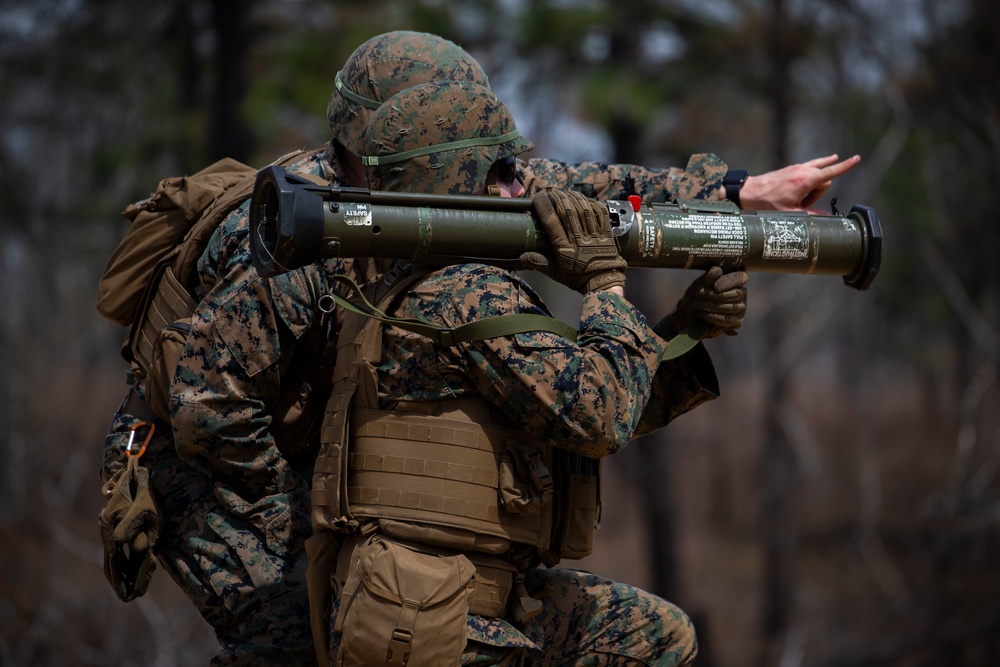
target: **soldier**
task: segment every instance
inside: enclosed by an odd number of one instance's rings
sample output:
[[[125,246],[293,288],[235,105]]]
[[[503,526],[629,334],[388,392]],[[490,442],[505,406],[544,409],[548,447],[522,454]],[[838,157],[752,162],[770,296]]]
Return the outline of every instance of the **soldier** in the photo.
[[[153,553],[213,627],[223,647],[213,662],[227,665],[244,659],[275,660],[289,665],[308,661],[308,632],[302,612],[305,604],[301,543],[308,530],[305,516],[317,414],[324,399],[322,366],[300,361],[324,359],[331,318],[316,309],[317,298],[330,288],[328,277],[341,271],[369,277],[375,268],[360,262],[328,262],[322,272],[313,266],[264,282],[255,275],[249,254],[246,202],[221,224],[199,264],[200,302],[174,383],[171,424],[155,417],[145,404],[145,388],[137,383],[114,418],[105,442],[103,476],[107,483],[124,467],[124,447],[142,422],[157,426],[141,463],[151,471],[150,493],[127,515],[152,517],[122,527],[119,514],[102,528],[110,555],[109,577],[120,592],[123,569],[129,570],[130,595],[141,595],[154,566]],[[329,146],[308,152],[290,170],[351,186],[365,186],[360,158],[366,122],[381,100],[409,85],[436,79],[461,79],[487,84],[486,76],[472,57],[452,43],[432,35],[401,31],[375,36],[357,49],[338,74],[327,112],[333,136]],[[718,196],[726,168],[713,156],[696,156],[688,170],[645,170],[640,167],[590,164],[576,166],[535,159],[525,166],[529,188],[566,184],[596,196],[611,192],[594,183],[617,183],[619,176],[656,200],[685,196]],[[160,535],[155,550],[137,549],[147,530]],[[813,172],[794,186],[807,192],[821,175]],[[109,538],[115,527],[126,528],[124,541]],[[121,558],[125,543],[133,549],[131,559]]]
[[[345,586],[332,618],[331,659],[342,665],[365,664],[366,657],[407,665],[485,664],[674,665],[689,663],[697,651],[693,628],[683,611],[654,595],[596,575],[553,567],[560,560],[589,554],[598,515],[600,459],[622,449],[634,435],[654,429],[719,394],[714,370],[702,345],[680,358],[660,361],[668,338],[696,317],[711,322],[710,337],[738,329],[746,306],[745,272],[697,279],[676,311],[653,326],[623,297],[626,263],[619,257],[605,206],[574,192],[544,189],[533,197],[535,210],[554,249],[554,258],[526,257],[522,260],[584,295],[579,334],[574,337],[536,323],[550,313],[537,294],[514,272],[480,264],[428,267],[400,264],[365,290],[386,309],[374,319],[347,313],[339,335],[334,391],[314,480],[313,524],[340,547],[338,578]],[[510,158],[531,149],[500,100],[485,87],[465,82],[436,82],[413,87],[390,98],[376,111],[368,131],[365,161],[369,185],[374,189],[443,194],[472,194],[519,189],[510,179]],[[496,317],[519,323],[535,315],[524,331],[455,342],[449,339],[465,326]],[[444,327],[448,332],[437,339],[411,330],[405,322]]]
[[[140,463],[150,472],[150,488],[125,520],[137,519],[125,540],[116,542],[108,537],[123,515],[103,526],[114,586],[128,596],[142,595],[157,558],[214,629],[221,647],[211,664],[314,665],[316,659],[310,630],[303,543],[309,532],[309,484],[316,435],[332,367],[322,366],[331,332],[331,317],[316,305],[319,298],[333,289],[330,276],[346,273],[364,278],[373,268],[335,259],[263,281],[254,269],[249,250],[248,200],[222,222],[198,263],[199,300],[170,389],[171,423],[156,417],[145,403],[145,386],[137,382],[112,421],[105,443],[102,476],[106,482],[125,466],[125,449],[130,437],[144,438],[150,423],[156,427]],[[381,100],[408,86],[441,78],[488,82],[481,68],[463,49],[439,37],[405,30],[374,37],[357,48],[338,75],[328,109],[333,139],[326,147],[307,153],[289,170],[350,186],[365,185],[359,158],[368,119]],[[132,549],[131,560],[122,553],[125,543]],[[156,540],[152,551],[136,548]]]

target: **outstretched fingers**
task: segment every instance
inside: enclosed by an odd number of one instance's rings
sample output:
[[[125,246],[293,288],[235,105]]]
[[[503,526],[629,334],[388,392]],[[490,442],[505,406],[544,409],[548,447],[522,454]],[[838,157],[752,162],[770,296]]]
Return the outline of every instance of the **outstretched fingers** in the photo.
[[[820,158],[826,162],[818,166],[821,178],[828,182],[845,174],[855,167],[860,161],[860,156],[856,155],[841,161],[837,161],[838,155],[834,154],[825,158]]]

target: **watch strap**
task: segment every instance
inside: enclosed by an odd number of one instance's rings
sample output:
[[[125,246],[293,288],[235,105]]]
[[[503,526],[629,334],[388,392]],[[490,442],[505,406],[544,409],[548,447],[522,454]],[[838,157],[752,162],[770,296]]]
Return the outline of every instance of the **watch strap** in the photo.
[[[740,191],[745,183],[749,175],[747,170],[738,169],[727,171],[722,182],[724,188],[726,199],[736,204],[737,206],[742,207],[740,197]]]

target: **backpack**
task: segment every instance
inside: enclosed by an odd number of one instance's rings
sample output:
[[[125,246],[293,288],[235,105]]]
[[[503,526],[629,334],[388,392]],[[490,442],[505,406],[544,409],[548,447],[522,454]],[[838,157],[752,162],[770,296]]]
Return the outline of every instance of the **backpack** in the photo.
[[[226,216],[252,195],[258,170],[231,158],[224,158],[192,175],[162,179],[151,197],[129,205],[121,215],[132,224],[109,259],[98,283],[97,310],[109,321],[131,328],[121,350],[136,380],[145,384],[147,402],[156,415],[169,421],[166,394],[197,303],[192,293],[197,281],[197,263],[214,231]],[[323,151],[325,147],[309,151],[297,150],[280,158],[272,164],[285,166]]]

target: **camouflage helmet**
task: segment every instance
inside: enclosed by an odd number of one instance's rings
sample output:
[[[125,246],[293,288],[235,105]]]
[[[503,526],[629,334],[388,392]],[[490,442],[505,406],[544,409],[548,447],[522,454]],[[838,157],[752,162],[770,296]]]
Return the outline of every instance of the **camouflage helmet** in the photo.
[[[488,87],[488,78],[476,60],[462,48],[450,41],[432,34],[409,31],[392,31],[369,39],[356,49],[336,76],[334,89],[327,107],[327,117],[334,138],[350,151],[358,155],[362,154],[366,129],[372,114],[380,104],[394,94],[411,86],[438,80],[452,80],[469,81]]]
[[[369,187],[373,189],[441,194],[473,194],[484,186],[488,171],[494,162],[533,149],[533,144],[521,136],[506,106],[490,89],[474,83],[454,81],[438,81],[412,87],[389,98],[374,114],[369,127],[363,156]]]

